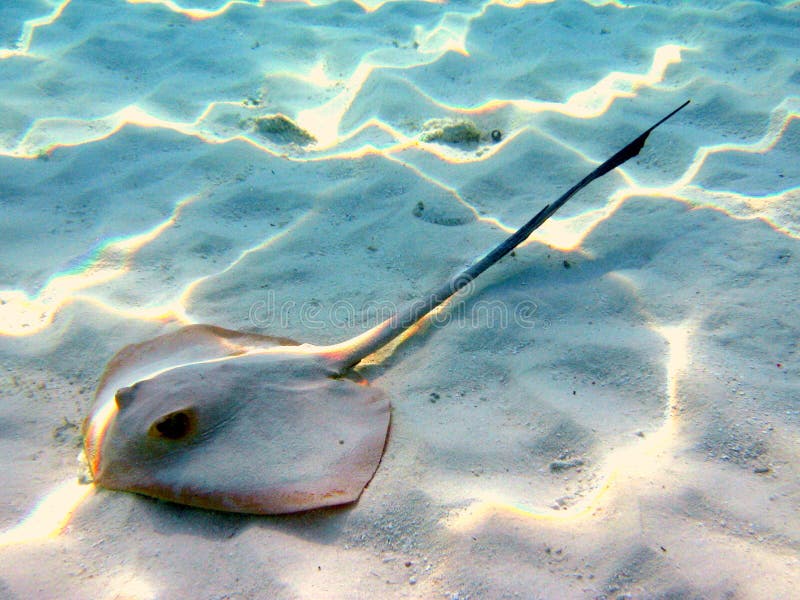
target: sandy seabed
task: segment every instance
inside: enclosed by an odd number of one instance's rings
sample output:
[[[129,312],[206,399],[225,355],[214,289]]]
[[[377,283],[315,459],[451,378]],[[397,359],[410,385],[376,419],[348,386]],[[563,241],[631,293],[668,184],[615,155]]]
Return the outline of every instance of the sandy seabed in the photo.
[[[800,2],[624,2],[620,1],[334,2],[21,0],[0,5],[0,597],[14,598],[793,598],[800,587],[800,277]],[[359,372],[392,398],[392,425],[382,464],[358,503],[288,516],[252,517],[194,509],[76,483],[82,424],[105,364],[119,348],[196,321],[321,344],[346,340],[372,326],[379,311],[421,296],[491,247],[643,129],[690,97],[693,104],[655,132],[640,156],[580,194],[520,248],[402,343],[362,364]]]

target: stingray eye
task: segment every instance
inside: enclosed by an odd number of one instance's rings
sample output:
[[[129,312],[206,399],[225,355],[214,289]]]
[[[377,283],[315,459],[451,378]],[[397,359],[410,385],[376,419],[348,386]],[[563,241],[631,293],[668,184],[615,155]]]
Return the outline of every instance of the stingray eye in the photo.
[[[184,438],[192,432],[194,425],[194,416],[193,411],[185,409],[167,414],[154,422],[150,428],[150,435],[171,440],[179,440]]]

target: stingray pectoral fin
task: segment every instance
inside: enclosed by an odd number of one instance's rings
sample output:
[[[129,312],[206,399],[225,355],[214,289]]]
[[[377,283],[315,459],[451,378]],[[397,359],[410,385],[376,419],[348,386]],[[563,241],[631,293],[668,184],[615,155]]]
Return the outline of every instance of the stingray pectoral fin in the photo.
[[[96,404],[110,392],[112,396],[117,389],[128,386],[157,372],[183,364],[209,360],[242,354],[252,350],[264,349],[277,346],[297,346],[298,342],[285,338],[258,335],[231,330],[211,325],[193,324],[143,342],[126,346],[116,353],[108,363],[99,383],[96,396]]]
[[[226,361],[195,364],[167,371],[137,385],[133,396],[111,419],[97,456],[95,475],[100,486],[144,494],[173,502],[224,511],[260,514],[282,514],[356,501],[379,467],[389,427],[390,405],[383,391],[344,378],[330,379],[316,358],[292,355],[253,354]],[[165,431],[157,425],[185,414],[185,424],[176,435],[171,427]]]
[[[273,406],[280,414],[273,412],[275,428],[280,423],[280,431],[270,430],[249,436],[242,448],[242,458],[236,474],[217,489],[185,488],[178,500],[183,503],[218,510],[257,514],[282,514],[347,504],[357,501],[377,470],[382,458],[390,423],[390,405],[384,394],[373,388],[365,388],[354,397],[350,389],[348,397],[330,398],[330,387],[325,398],[319,397],[311,401],[297,414],[295,408]],[[342,381],[348,388],[352,382]],[[268,425],[268,419],[261,422]]]
[[[289,339],[245,333],[209,325],[196,324],[183,327],[177,330],[137,344],[131,344],[123,348],[109,361],[99,383],[92,407],[83,425],[84,445],[87,460],[93,473],[96,471],[97,457],[107,423],[114,415],[120,403],[124,403],[129,394],[123,393],[115,403],[115,396],[120,389],[129,387],[160,372],[193,363],[240,355],[278,346],[297,348],[298,343]]]

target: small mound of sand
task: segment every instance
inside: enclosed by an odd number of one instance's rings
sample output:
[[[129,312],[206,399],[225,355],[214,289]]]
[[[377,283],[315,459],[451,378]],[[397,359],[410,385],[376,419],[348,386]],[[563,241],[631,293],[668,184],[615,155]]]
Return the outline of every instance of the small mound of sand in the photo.
[[[254,120],[255,130],[260,134],[271,139],[276,142],[285,144],[290,143],[294,143],[300,145],[307,145],[316,142],[316,138],[312,134],[298,126],[294,121],[282,114],[278,114],[270,116],[259,117]]]
[[[444,226],[458,226],[467,224],[475,220],[475,215],[466,207],[454,201],[448,202],[437,199],[430,199],[425,202],[421,201],[417,202],[412,211],[412,215],[429,223]]]
[[[435,142],[453,144],[467,144],[478,143],[481,139],[482,133],[472,121],[464,119],[460,120],[450,119],[430,119],[423,126],[423,132],[420,139],[425,142]]]

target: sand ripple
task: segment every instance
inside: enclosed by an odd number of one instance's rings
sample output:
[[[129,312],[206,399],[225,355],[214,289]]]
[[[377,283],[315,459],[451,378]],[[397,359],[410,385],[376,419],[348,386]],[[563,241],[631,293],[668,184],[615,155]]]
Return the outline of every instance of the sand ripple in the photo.
[[[797,64],[798,2],[490,1],[485,2],[182,0],[27,0],[0,5],[0,394],[0,447],[8,480],[0,494],[2,534],[0,595],[25,597],[202,597],[445,597],[450,598],[541,597],[790,597],[797,587],[798,514],[798,258],[800,254],[800,74]],[[694,103],[653,137],[639,159],[578,196],[528,242],[419,333],[363,370],[393,397],[393,432],[376,478],[354,509],[275,519],[251,519],[176,508],[117,493],[92,494],[69,521],[47,494],[73,475],[80,427],[103,364],[119,347],[181,323],[208,322],[319,343],[344,340],[364,330],[396,304],[418,296],[482,253],[642,129],[689,97]]]

